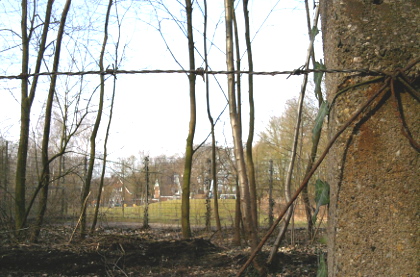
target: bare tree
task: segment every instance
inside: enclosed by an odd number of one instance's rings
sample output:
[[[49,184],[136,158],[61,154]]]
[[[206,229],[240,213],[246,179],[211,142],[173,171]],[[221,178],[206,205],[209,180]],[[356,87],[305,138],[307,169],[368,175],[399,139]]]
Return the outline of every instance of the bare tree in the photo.
[[[90,186],[92,178],[95,159],[96,151],[96,138],[101,121],[103,109],[105,89],[105,76],[102,74],[100,76],[100,89],[99,102],[98,109],[95,122],[90,139],[90,146],[89,163],[85,182],[82,193],[81,223],[80,228],[81,233],[81,237],[84,238],[86,234],[86,204],[85,204],[90,193]],[[108,27],[110,12],[113,2],[112,0],[109,0],[107,10],[104,27],[104,37],[102,47],[100,54],[99,63],[99,68],[102,73],[105,69],[104,66],[104,58],[105,50],[108,38]]]
[[[210,110],[210,98],[209,79],[209,75],[207,72],[205,76],[206,88],[206,93],[207,113],[211,128],[211,139],[212,143],[211,148],[212,153],[211,154],[211,181],[213,184],[213,193],[212,191],[213,199],[214,213],[216,224],[217,229],[220,233],[222,231],[219,213],[218,198],[218,184],[216,166],[216,148],[215,127],[215,123]],[[203,34],[204,42],[204,51],[205,71],[207,71],[209,67],[208,66],[207,40],[207,23],[208,15],[207,2],[208,1],[204,0],[204,30]]]
[[[318,149],[318,146],[321,138],[322,126],[325,114],[328,107],[328,103],[323,98],[321,87],[321,83],[323,75],[322,71],[314,74],[315,90],[315,95],[318,100],[318,106],[319,110],[318,114],[321,115],[316,119],[320,121],[319,125],[315,124],[313,131],[312,140],[312,146],[305,172],[305,176],[309,173],[315,161]],[[305,210],[307,221],[308,240],[312,239],[314,232],[312,213],[312,207],[310,203],[308,191],[308,186],[305,186],[302,192],[302,198],[305,205]],[[306,9],[309,40],[316,33],[312,32],[317,29],[313,29],[310,19],[309,7],[308,0],[305,0],[305,5]],[[312,48],[311,59],[314,68],[322,67],[320,63],[316,62],[315,58],[315,54]],[[315,126],[319,126],[318,128]]]
[[[253,249],[258,243],[257,231],[252,219],[251,206],[250,191],[246,169],[245,162],[244,152],[241,135],[241,128],[240,115],[238,112],[237,99],[235,93],[235,81],[234,74],[231,73],[227,75],[228,83],[229,106],[230,118],[234,146],[235,160],[238,172],[241,197],[241,208],[243,223],[245,227],[247,239],[249,240]],[[234,71],[233,37],[233,1],[229,0],[225,0],[226,43],[226,55],[227,71]]]
[[[47,202],[50,180],[50,165],[51,161],[49,158],[49,146],[51,122],[52,108],[53,110],[54,95],[56,87],[57,75],[52,75],[51,78],[44,118],[44,127],[41,152],[42,158],[42,170],[40,180],[40,184],[42,192],[35,226],[31,240],[36,241],[39,235],[47,206]],[[58,31],[52,73],[57,72],[59,65],[62,41],[68,12],[71,4],[71,0],[67,0],[64,6],[60,22],[60,26]],[[62,153],[66,150],[62,149]]]
[[[28,31],[28,0],[22,0],[21,5],[22,10],[21,19],[22,62],[21,69],[22,78],[21,85],[21,104],[20,133],[16,172],[15,191],[15,227],[17,232],[24,227],[25,221],[26,207],[25,200],[27,159],[29,139],[31,108],[35,95],[38,82],[38,76],[33,77],[30,89],[28,75],[29,71],[30,45],[31,38],[35,29],[35,13],[36,9],[34,8]],[[43,29],[40,42],[35,66],[34,73],[39,73],[45,50],[51,15],[53,0],[49,0],[47,3],[45,18],[43,22]]]
[[[294,168],[297,151],[298,142],[302,119],[302,115],[305,95],[308,78],[308,74],[305,74],[301,89],[299,98],[298,103],[298,109],[294,134],[293,142],[290,155],[289,165],[287,171],[286,181],[285,188],[285,197],[287,202],[291,202],[291,188],[292,176]],[[272,263],[274,256],[278,249],[282,239],[284,238],[288,225],[293,214],[293,207],[290,207],[287,212],[285,221],[279,232],[274,244],[271,249],[269,257],[267,261],[268,264]],[[313,46],[315,35],[311,35],[307,56],[306,59],[305,68],[308,69],[313,50]],[[319,7],[317,7],[313,25],[316,29],[319,15]]]
[[[249,127],[248,138],[246,144],[246,160],[248,177],[250,190],[251,210],[252,217],[255,228],[258,228],[257,195],[255,172],[252,150],[253,150],[253,145],[255,118],[254,96],[253,91],[254,84],[253,83],[253,75],[249,73],[248,77],[249,99],[250,112],[249,121]],[[250,34],[249,13],[248,8],[248,0],[243,0],[243,9],[245,24],[245,38],[247,50],[248,64],[248,69],[251,73],[253,70],[253,60],[251,43]]]
[[[190,117],[189,128],[186,145],[185,161],[182,190],[182,217],[181,222],[183,238],[191,238],[190,219],[190,203],[189,199],[190,195],[190,184],[192,163],[192,159],[194,152],[193,145],[196,123],[196,105],[195,86],[196,76],[193,72],[188,75],[189,82],[190,100]],[[192,22],[192,4],[191,0],[185,0],[185,6],[187,18],[187,32],[189,56],[189,70],[195,70],[194,46]]]
[[[99,187],[97,196],[95,209],[94,214],[92,221],[92,225],[90,230],[90,234],[94,232],[96,225],[100,206],[101,202],[101,197],[104,185],[105,174],[106,172],[107,158],[108,152],[107,147],[110,131],[113,115],[115,98],[116,90],[117,78],[115,74],[113,77],[113,84],[109,116],[108,123],[106,130],[105,138],[103,148],[104,148],[103,157],[103,161]],[[118,65],[120,62],[118,54],[121,34],[121,22],[118,14],[117,3],[115,3],[115,8],[117,19],[118,29],[117,40],[115,46],[115,56],[114,63],[115,69],[118,69]]]

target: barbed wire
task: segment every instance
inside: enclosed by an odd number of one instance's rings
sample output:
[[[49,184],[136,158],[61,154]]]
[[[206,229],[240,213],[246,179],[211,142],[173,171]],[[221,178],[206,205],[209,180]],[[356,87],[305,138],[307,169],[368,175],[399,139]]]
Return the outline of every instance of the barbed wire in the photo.
[[[284,71],[223,71],[207,71],[201,68],[194,70],[158,70],[160,69],[152,70],[120,70],[108,69],[104,71],[90,71],[68,72],[45,72],[14,75],[0,75],[0,80],[5,79],[24,79],[37,76],[49,76],[56,75],[58,76],[63,75],[72,76],[95,75],[107,75],[130,74],[157,74],[168,73],[195,74],[201,76],[205,74],[216,75],[241,74],[256,75],[264,75],[268,76],[283,75],[295,76],[312,73],[354,73],[375,76],[384,76],[389,75],[382,71],[367,69],[299,69]]]

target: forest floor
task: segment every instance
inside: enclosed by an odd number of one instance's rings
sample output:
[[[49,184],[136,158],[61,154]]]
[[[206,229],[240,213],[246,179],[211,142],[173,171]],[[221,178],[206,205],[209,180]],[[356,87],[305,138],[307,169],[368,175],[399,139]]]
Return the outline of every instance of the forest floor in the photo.
[[[93,235],[81,241],[76,235],[71,243],[68,242],[73,230],[70,226],[59,226],[55,225],[44,228],[38,243],[18,243],[13,240],[9,232],[0,229],[0,276],[28,276],[177,276],[235,276],[240,268],[248,259],[250,252],[249,247],[236,247],[231,244],[231,230],[224,230],[222,237],[214,232],[208,232],[201,230],[195,230],[193,239],[185,240],[181,239],[180,230],[153,227],[145,230],[131,226],[99,228]],[[293,232],[289,231],[284,244],[279,250],[273,264],[269,270],[268,276],[316,276],[318,265],[318,255],[321,251],[325,251],[325,246],[316,239],[316,243],[309,243],[306,238],[306,229],[298,229]],[[262,253],[262,258],[267,257],[274,238],[270,238]],[[251,266],[247,271],[246,276],[257,276]],[[291,235],[295,241],[294,247],[290,246]],[[322,231],[319,236],[323,236]]]

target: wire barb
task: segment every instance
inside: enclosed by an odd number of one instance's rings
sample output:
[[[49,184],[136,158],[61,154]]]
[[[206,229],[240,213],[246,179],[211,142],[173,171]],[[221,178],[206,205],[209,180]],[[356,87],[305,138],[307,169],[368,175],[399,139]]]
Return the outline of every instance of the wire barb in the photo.
[[[381,71],[366,69],[305,69],[299,68],[291,71],[240,71],[226,71],[196,70],[158,70],[160,69],[152,70],[125,70],[107,69],[104,71],[90,71],[68,72],[44,72],[28,74],[10,75],[4,75],[0,76],[0,80],[7,79],[26,79],[31,77],[40,76],[64,75],[71,76],[96,75],[107,75],[128,74],[159,74],[166,73],[171,74],[175,73],[205,75],[203,74],[217,75],[238,74],[261,75],[271,76],[282,75],[297,76],[316,72],[323,73],[336,73],[359,74],[375,76],[388,76],[387,73]]]

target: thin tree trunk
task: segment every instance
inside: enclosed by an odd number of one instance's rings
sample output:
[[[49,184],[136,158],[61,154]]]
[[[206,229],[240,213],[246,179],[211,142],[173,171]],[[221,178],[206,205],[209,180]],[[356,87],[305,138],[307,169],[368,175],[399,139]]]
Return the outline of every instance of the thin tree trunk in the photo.
[[[305,212],[307,220],[307,229],[308,239],[311,240],[313,236],[314,232],[314,228],[312,220],[312,207],[310,203],[308,192],[308,186],[305,186],[302,192],[302,199],[304,203],[305,207]],[[315,133],[313,133],[312,146],[310,155],[306,169],[305,174],[306,176],[311,169],[315,160],[319,142],[320,140],[322,127]],[[310,17],[309,7],[308,0],[305,0],[305,6],[307,18],[308,31],[309,39],[311,39],[312,33],[312,29]],[[318,108],[320,108],[323,101],[322,94],[318,95]],[[315,67],[315,58],[314,51],[312,51],[311,56],[313,66]]]
[[[61,194],[60,201],[61,199],[60,217],[64,218],[65,208],[65,200],[64,202],[65,188],[64,186],[65,182],[65,174],[64,176],[65,168],[65,156],[63,155],[59,157],[59,176],[61,184]],[[67,127],[68,113],[68,106],[64,104],[64,110],[62,124],[60,143],[60,149],[64,149],[65,141],[67,141],[67,130],[66,125]]]
[[[116,75],[114,75],[113,84],[113,91],[111,101],[110,113],[104,142],[104,157],[100,182],[96,203],[94,214],[90,231],[91,235],[93,233],[96,227],[99,210],[101,203],[102,190],[103,190],[107,159],[107,146],[109,135],[113,114],[115,96],[117,79]],[[115,52],[115,58],[114,63],[116,68],[118,64],[118,54],[120,38],[121,31],[119,18],[117,13],[118,27],[118,38],[116,43]]]
[[[242,219],[241,202],[241,197],[238,171],[236,165],[235,168],[236,174],[235,183],[237,191],[237,197],[235,203],[235,232],[233,242],[234,246],[235,245],[241,246],[241,237],[248,233],[244,230],[244,224]],[[239,132],[239,136],[242,137],[242,105],[241,74],[237,72],[236,77],[236,95],[238,126]],[[239,69],[241,68],[241,57],[239,45],[240,44],[239,39],[238,29],[235,10],[233,8],[233,32],[235,40],[235,58],[236,68]],[[247,239],[244,240],[247,241]]]
[[[229,108],[230,113],[230,117],[234,147],[235,159],[239,177],[241,200],[241,209],[244,226],[247,234],[246,235],[250,242],[252,248],[256,247],[258,243],[257,233],[254,225],[252,219],[250,200],[250,194],[248,180],[246,172],[245,160],[242,142],[239,116],[236,103],[234,75],[232,74],[227,74],[228,82]],[[226,55],[227,71],[234,71],[233,42],[233,30],[232,26],[233,16],[233,2],[230,0],[225,0],[225,10],[226,32]]]
[[[104,182],[106,170],[107,158],[107,146],[112,119],[113,115],[114,102],[116,89],[116,76],[114,76],[113,92],[112,94],[110,112],[107,128],[104,143],[104,156],[102,167],[100,182],[98,190],[98,196],[97,194],[96,204],[93,217],[92,223],[90,231],[91,235],[93,233],[96,227],[99,210],[101,204],[101,200],[102,192],[104,186]]]
[[[196,119],[196,111],[195,88],[196,75],[193,72],[188,75],[189,80],[190,102],[190,115],[189,130],[186,145],[185,160],[183,181],[182,190],[182,215],[181,222],[183,238],[191,238],[190,217],[190,184],[192,164],[192,158],[194,153],[193,146],[193,142],[195,133]],[[195,70],[194,45],[192,23],[192,5],[191,0],[186,0],[187,27],[188,33],[189,64],[189,70]]]
[[[207,112],[209,120],[211,127],[212,147],[211,160],[211,179],[213,182],[213,197],[214,215],[216,223],[217,231],[221,232],[222,231],[219,212],[218,201],[218,184],[216,166],[216,142],[214,129],[215,123],[214,125],[214,120],[211,114],[210,107],[209,74],[205,73],[206,90],[206,94]],[[207,2],[208,1],[204,0],[204,9],[205,13],[204,18],[204,35],[203,33],[204,41],[204,51],[205,69],[206,73],[208,69],[207,50],[207,17],[208,13],[207,8]]]
[[[1,183],[3,187],[4,191],[2,202],[2,208],[6,214],[12,215],[11,208],[10,197],[9,192],[10,194],[9,181],[9,170],[10,166],[9,161],[9,146],[8,148],[9,142],[6,140],[2,140],[2,149],[1,154],[2,164],[1,168],[2,170]]]
[[[83,189],[81,201],[82,201],[81,220],[80,228],[82,238],[86,237],[86,209],[87,205],[83,205],[85,202],[90,192],[91,179],[92,179],[96,150],[96,138],[100,124],[101,120],[104,101],[105,87],[105,77],[102,73],[100,76],[100,93],[98,109],[96,118],[90,139],[90,146],[89,163],[85,183]],[[108,26],[110,14],[110,10],[113,3],[113,1],[109,0],[106,16],[104,30],[104,37],[101,51],[100,55],[99,66],[101,72],[105,71],[104,70],[104,58],[105,50],[108,38]]]
[[[28,27],[27,23],[28,17],[28,0],[22,0],[21,4],[22,8],[21,33],[22,46],[22,59],[21,72],[22,76],[21,89],[21,119],[20,134],[16,169],[15,190],[15,227],[18,232],[26,223],[26,198],[25,194],[26,186],[26,170],[28,146],[29,141],[30,119],[31,108],[35,95],[39,76],[34,76],[32,82],[30,92],[28,87],[29,81],[27,75],[29,71],[29,46],[33,30],[33,20],[31,23],[30,29],[28,34]],[[44,53],[50,21],[53,1],[49,0],[47,4],[46,12],[41,40],[39,47],[34,73],[39,73]]]
[[[256,229],[258,228],[257,195],[255,175],[255,171],[253,159],[252,149],[254,133],[255,113],[254,101],[253,94],[253,75],[249,73],[248,77],[249,97],[250,112],[249,121],[249,129],[248,138],[246,144],[246,157],[247,169],[250,191],[251,209],[252,219]],[[248,0],[243,0],[243,9],[245,24],[245,37],[247,49],[248,65],[248,70],[253,73],[253,60],[251,43],[250,34],[249,13],[248,8]]]
[[[237,115],[238,127],[240,134],[239,134],[242,139],[242,103],[241,74],[238,72],[236,75],[235,83],[236,85],[236,107]],[[233,32],[235,40],[234,44],[235,48],[235,58],[236,68],[239,70],[241,67],[241,57],[239,45],[240,44],[239,40],[238,29],[236,18],[236,13],[234,9],[233,9],[232,13],[233,27]]]
[[[41,196],[39,204],[39,207],[33,233],[31,240],[36,241],[39,235],[47,206],[48,194],[50,179],[50,170],[49,166],[50,162],[48,155],[49,149],[49,142],[52,112],[55,89],[56,85],[57,75],[52,75],[48,95],[46,106],[43,136],[41,153],[42,157],[42,173],[40,178],[41,192]],[[57,36],[56,49],[53,65],[53,73],[58,71],[61,50],[62,40],[68,12],[71,4],[71,0],[67,0],[64,7],[60,22],[60,25]]]
[[[204,185],[205,183],[206,195],[206,216],[205,220],[206,230],[209,231],[211,230],[211,202],[210,198],[211,180],[211,159],[207,159],[206,164],[205,171],[203,175]]]
[[[241,211],[241,198],[238,178],[236,173],[235,184],[236,191],[235,208],[234,231],[234,235],[232,239],[232,244],[236,246],[241,246],[241,216],[242,218]]]
[[[149,158],[148,156],[144,158],[145,170],[145,180],[146,184],[145,193],[145,205],[143,219],[143,227],[144,229],[148,229],[150,227],[149,224],[149,217],[148,213],[149,203],[149,181],[150,183],[149,174]]]
[[[274,219],[273,211],[274,209],[273,188],[273,160],[270,159],[269,162],[269,196],[268,198],[269,202],[268,204],[269,208],[268,212],[269,222],[269,226],[273,225]]]
[[[299,135],[301,124],[301,119],[302,115],[303,105],[308,77],[308,74],[305,74],[298,103],[298,113],[295,128],[294,137],[291,155],[290,162],[288,168],[286,179],[285,190],[285,194],[286,202],[290,202],[291,198],[291,182],[297,150]],[[267,260],[267,264],[271,264],[282,240],[284,237],[287,230],[288,225],[292,216],[292,206],[287,211],[286,218],[282,227],[280,230],[275,242],[271,249],[270,254]],[[305,70],[309,68],[310,58],[312,55],[313,48],[313,44],[315,36],[313,35],[311,38],[308,49],[305,66]],[[316,13],[313,26],[317,26],[318,19],[319,15],[319,7],[317,6],[315,14]]]

